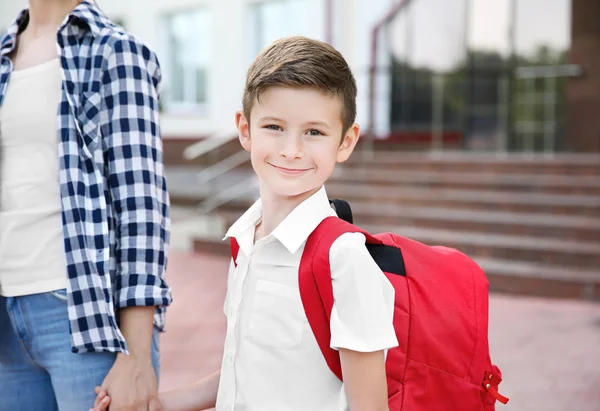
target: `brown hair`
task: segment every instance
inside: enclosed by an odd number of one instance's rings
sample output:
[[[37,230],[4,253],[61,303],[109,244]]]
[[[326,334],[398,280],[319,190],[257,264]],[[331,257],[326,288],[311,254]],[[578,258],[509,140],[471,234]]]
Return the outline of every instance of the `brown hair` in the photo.
[[[255,101],[259,101],[261,93],[272,86],[301,87],[312,88],[324,93],[340,97],[342,104],[342,111],[341,115],[344,135],[354,122],[356,115],[356,101],[357,89],[354,77],[347,63],[341,54],[329,44],[299,36],[294,36],[277,40],[261,52],[251,65],[247,73],[243,99],[243,111],[247,121],[250,121],[250,114]]]

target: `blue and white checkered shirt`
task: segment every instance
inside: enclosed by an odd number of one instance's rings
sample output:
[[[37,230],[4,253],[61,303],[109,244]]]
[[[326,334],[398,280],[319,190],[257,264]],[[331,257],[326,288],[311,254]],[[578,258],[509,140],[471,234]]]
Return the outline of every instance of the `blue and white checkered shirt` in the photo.
[[[127,352],[127,346],[118,325],[118,312],[121,308],[135,306],[156,306],[155,325],[162,330],[164,326],[165,308],[171,301],[171,290],[164,281],[169,235],[169,202],[164,174],[158,103],[161,75],[156,55],[139,40],[112,23],[92,1],[86,0],[79,4],[65,19],[58,30],[57,39],[63,79],[61,100],[57,114],[57,138],[60,166],[59,176],[63,226],[68,278],[68,311],[72,340],[72,350],[76,353],[96,351]],[[15,48],[18,33],[26,26],[29,18],[28,10],[24,10],[0,38],[0,107],[4,98],[13,66],[8,56]]]

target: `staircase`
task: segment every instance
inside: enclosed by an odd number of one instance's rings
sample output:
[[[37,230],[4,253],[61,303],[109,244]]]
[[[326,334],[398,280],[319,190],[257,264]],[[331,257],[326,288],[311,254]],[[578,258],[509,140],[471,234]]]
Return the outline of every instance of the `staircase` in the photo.
[[[600,301],[600,155],[557,155],[553,156],[509,155],[502,157],[485,154],[451,153],[438,154],[377,151],[373,160],[369,160],[356,153],[351,161],[337,168],[326,187],[330,198],[344,198],[352,204],[356,224],[372,232],[391,231],[431,245],[439,244],[457,248],[476,260],[486,272],[493,291]],[[172,204],[190,207],[215,192],[248,179],[251,172],[247,164],[214,179],[211,186],[194,184],[190,167],[167,168]],[[194,242],[196,249],[228,254],[228,244],[220,241],[225,231],[257,198],[257,191],[254,185],[244,194],[219,207],[208,219],[221,221],[220,229],[198,234]]]

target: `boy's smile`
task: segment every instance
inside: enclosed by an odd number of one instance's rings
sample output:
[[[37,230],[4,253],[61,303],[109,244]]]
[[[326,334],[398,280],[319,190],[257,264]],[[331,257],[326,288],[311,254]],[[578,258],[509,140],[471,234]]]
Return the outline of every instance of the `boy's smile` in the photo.
[[[280,167],[270,163],[267,163],[276,169],[284,174],[295,175],[299,175],[312,169],[309,168],[305,169],[293,169],[282,167]]]

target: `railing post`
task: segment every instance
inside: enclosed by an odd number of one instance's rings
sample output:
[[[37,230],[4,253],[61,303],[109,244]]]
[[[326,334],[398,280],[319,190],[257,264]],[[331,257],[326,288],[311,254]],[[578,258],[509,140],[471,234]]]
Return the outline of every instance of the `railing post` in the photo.
[[[436,73],[432,75],[432,141],[431,150],[435,152],[443,149],[444,116],[444,77],[442,74]]]

